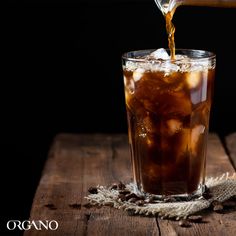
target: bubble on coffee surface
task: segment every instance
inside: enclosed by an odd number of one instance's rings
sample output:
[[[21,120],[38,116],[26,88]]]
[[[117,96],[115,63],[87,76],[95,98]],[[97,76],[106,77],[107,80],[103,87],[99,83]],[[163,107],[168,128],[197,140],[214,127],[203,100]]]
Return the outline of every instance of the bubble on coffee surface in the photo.
[[[133,58],[133,60],[127,61],[124,67],[125,70],[130,71],[134,71],[138,69],[143,73],[146,71],[157,71],[164,72],[166,77],[167,76],[174,72],[183,72],[202,71],[215,68],[215,65],[211,65],[210,61],[208,59],[204,60],[204,59],[199,60],[194,58],[190,58],[186,55],[178,54],[175,55],[175,60],[171,60],[170,56],[167,51],[163,48],[159,48],[148,55],[143,56],[139,56],[135,58]],[[196,81],[190,81],[190,86],[194,86]],[[137,81],[141,78],[139,72],[136,77]]]

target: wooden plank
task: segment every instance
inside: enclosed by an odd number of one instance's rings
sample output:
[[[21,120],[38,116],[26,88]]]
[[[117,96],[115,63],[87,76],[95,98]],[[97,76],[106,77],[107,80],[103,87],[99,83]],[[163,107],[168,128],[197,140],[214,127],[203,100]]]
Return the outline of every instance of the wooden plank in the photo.
[[[84,196],[86,196],[88,187],[99,184],[106,185],[118,180],[122,180],[127,183],[131,181],[130,161],[128,147],[128,141],[126,135],[61,135],[56,138],[52,148],[36,193],[30,216],[30,220],[39,220],[49,219],[58,221],[59,227],[57,231],[25,231],[25,236],[44,235],[116,235],[205,235],[235,235],[236,229],[235,221],[236,217],[235,211],[223,215],[211,213],[207,210],[204,216],[207,223],[194,225],[190,228],[183,228],[179,227],[177,222],[152,218],[128,216],[125,212],[108,207],[96,208],[86,208]],[[222,146],[219,139],[216,135],[210,134],[209,141],[207,159],[207,175],[215,176],[227,171],[231,173],[234,171]]]
[[[59,224],[58,231],[37,231],[35,230],[25,231],[25,236],[30,236],[43,235],[43,236],[56,235],[62,236],[81,235],[159,235],[155,218],[139,217],[130,217],[124,212],[108,207],[103,207],[99,209],[93,208],[86,209],[86,201],[84,198],[87,194],[88,187],[98,185],[96,184],[107,185],[115,181],[122,180],[125,182],[131,182],[130,161],[128,147],[128,140],[126,135],[61,135],[56,138],[47,162],[33,202],[30,219],[34,220],[38,219],[43,220],[57,220]],[[69,207],[76,203],[77,209]]]
[[[202,235],[207,236],[207,235],[212,236],[212,235],[217,236],[232,236],[236,235],[236,211],[228,212],[227,214],[223,214],[213,213],[207,210],[203,213],[205,223],[199,224],[194,224],[189,228],[183,228],[178,226],[178,222],[171,221],[167,220],[162,220],[158,219],[159,226],[161,235],[168,236],[177,235],[198,236]],[[207,165],[206,172],[207,176],[216,176],[220,175],[225,172],[234,173],[234,170],[232,166],[229,161],[229,159],[220,141],[220,140],[216,134],[210,134],[209,136],[207,158]]]
[[[233,163],[235,170],[236,168],[236,133],[231,133],[233,134],[228,135],[225,140],[228,152],[229,152],[229,155],[231,159],[232,165]]]
[[[206,174],[208,176],[217,176],[221,174],[221,173],[228,172],[232,175],[235,171],[233,167],[230,162],[229,158],[225,151],[221,142],[219,138],[216,134],[212,134],[210,135],[209,136],[208,147],[206,163],[207,163]]]

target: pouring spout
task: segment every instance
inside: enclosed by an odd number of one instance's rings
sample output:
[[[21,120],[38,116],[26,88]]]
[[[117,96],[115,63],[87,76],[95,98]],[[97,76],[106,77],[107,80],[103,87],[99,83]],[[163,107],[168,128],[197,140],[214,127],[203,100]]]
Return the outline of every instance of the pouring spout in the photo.
[[[173,9],[174,9],[178,6],[182,4],[182,0],[154,0],[156,4],[162,13],[164,15],[165,15],[169,12],[173,11]]]

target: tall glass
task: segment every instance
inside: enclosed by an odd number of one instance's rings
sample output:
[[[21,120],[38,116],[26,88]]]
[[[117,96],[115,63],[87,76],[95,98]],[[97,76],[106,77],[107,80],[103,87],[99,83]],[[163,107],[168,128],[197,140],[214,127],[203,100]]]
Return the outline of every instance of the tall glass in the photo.
[[[200,50],[176,49],[176,59],[172,60],[168,58],[156,59],[149,55],[155,50],[144,50],[125,53],[122,58],[123,66],[126,104],[128,123],[128,130],[133,172],[135,187],[135,191],[140,194],[153,194],[161,197],[166,196],[177,196],[188,197],[200,196],[204,190],[205,166],[209,118],[212,99],[215,68],[215,55],[210,52]]]

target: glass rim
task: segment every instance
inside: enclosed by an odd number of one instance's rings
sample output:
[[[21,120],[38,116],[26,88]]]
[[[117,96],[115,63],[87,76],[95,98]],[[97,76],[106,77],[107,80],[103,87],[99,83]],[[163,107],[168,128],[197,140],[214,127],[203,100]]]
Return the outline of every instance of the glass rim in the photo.
[[[186,55],[188,56],[188,60],[191,62],[198,61],[196,62],[205,61],[211,61],[216,59],[216,54],[213,52],[207,50],[197,49],[177,48],[174,53],[178,55],[178,52],[183,52],[179,55]],[[122,59],[127,61],[140,62],[149,62],[147,61],[157,62],[161,61],[162,62],[180,62],[185,60],[185,58],[180,58],[174,59],[174,60],[170,58],[166,59],[143,58],[140,58],[129,56],[131,54],[137,54],[146,53],[146,55],[151,53],[158,49],[142,49],[140,50],[135,50],[126,52],[122,54]],[[191,52],[199,55],[197,56],[199,57],[191,57],[191,54],[186,54]],[[170,49],[164,48],[169,54],[170,54]]]

